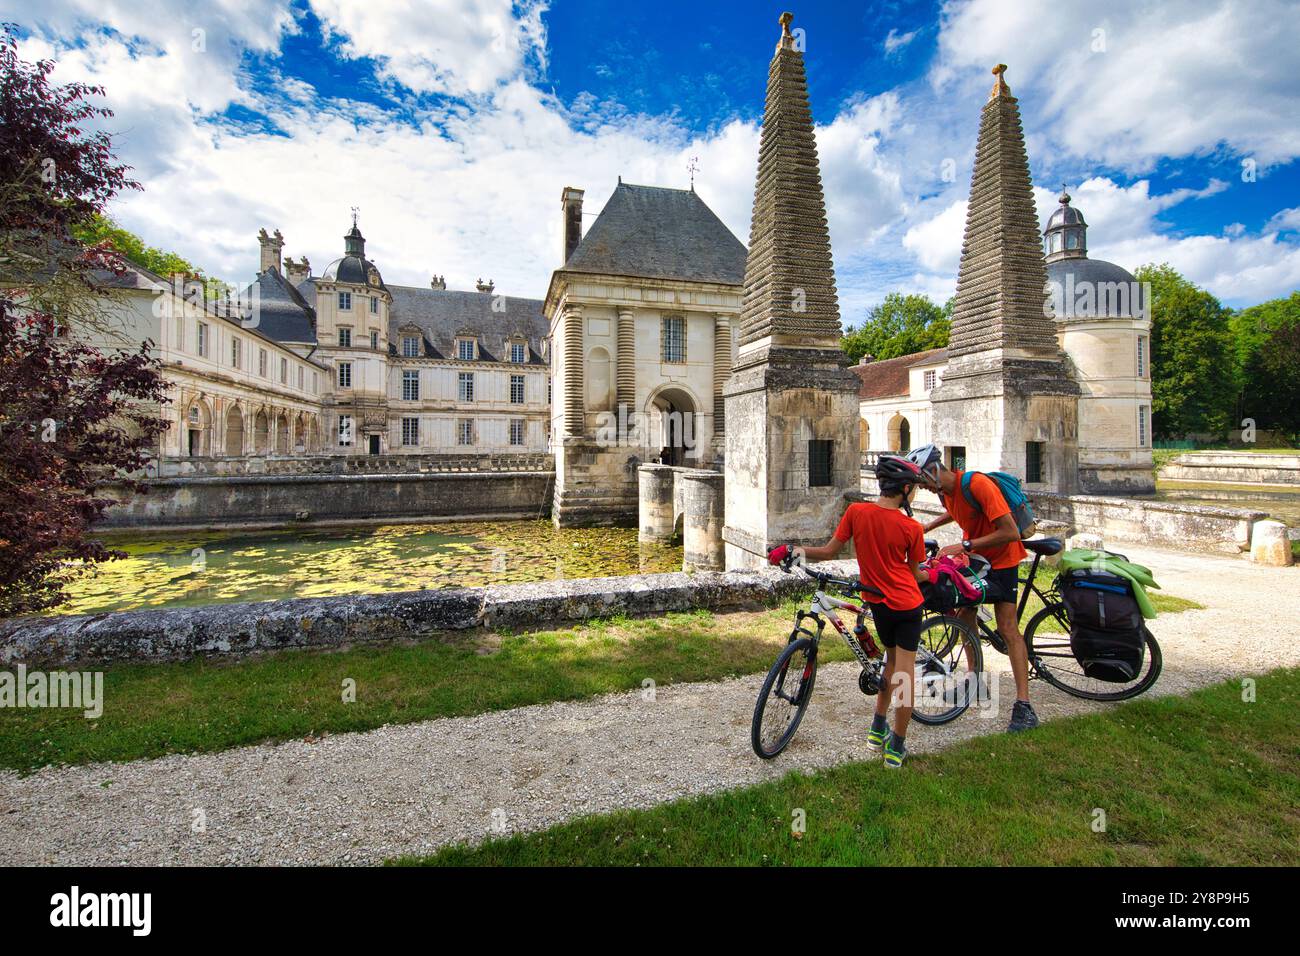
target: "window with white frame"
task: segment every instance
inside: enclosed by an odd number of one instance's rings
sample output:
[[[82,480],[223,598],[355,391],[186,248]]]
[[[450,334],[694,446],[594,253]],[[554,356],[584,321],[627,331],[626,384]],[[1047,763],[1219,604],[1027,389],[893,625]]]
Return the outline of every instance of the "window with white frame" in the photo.
[[[407,446],[419,446],[419,419],[416,417],[404,417],[402,420],[402,432],[401,437],[402,445]]]
[[[259,371],[259,375],[264,378],[268,376],[268,352],[264,349],[259,349],[259,360],[258,365]]]
[[[337,331],[338,335],[338,343],[339,347],[350,347],[352,342],[352,331],[350,327],[339,327]]]
[[[402,373],[402,400],[411,401],[419,400],[420,396],[420,391],[419,372],[416,370],[404,370]]]
[[[509,399],[511,404],[523,404],[525,400],[525,379],[523,375],[510,375],[510,390]]]
[[[350,292],[340,291],[338,294],[338,308],[341,310],[351,310],[352,306],[352,297]]]
[[[200,320],[197,324],[197,354],[202,357],[208,357],[209,341],[209,326]]]
[[[1136,341],[1136,365],[1138,378],[1145,378],[1147,373],[1146,336],[1138,335]]]
[[[458,400],[462,402],[470,402],[474,401],[474,373],[466,372],[460,372],[458,375]]]
[[[458,445],[474,445],[474,425],[473,420],[469,419],[458,419],[457,440]]]
[[[525,432],[525,421],[522,419],[514,419],[510,421],[509,430],[509,444],[513,446],[521,446],[524,444]]]
[[[377,296],[372,296],[369,300],[369,311],[373,314],[377,314],[379,310],[378,311],[379,300]]]
[[[1149,406],[1141,404],[1138,408],[1138,441],[1139,447],[1145,448],[1149,443]]]
[[[353,419],[351,415],[340,415],[338,422],[338,442],[339,446],[346,447],[353,445]]]
[[[352,385],[352,362],[340,362],[337,367],[338,375],[338,386],[341,388],[350,388]]]
[[[526,361],[526,343],[511,343],[510,350],[510,360],[512,363],[521,364]]]
[[[402,341],[402,353],[403,357],[411,358],[420,356],[420,338],[416,336],[403,336]]]
[[[370,331],[370,347],[373,349],[379,349],[379,332],[375,330]]]
[[[240,368],[242,360],[242,340],[237,337],[232,337],[231,356],[231,366],[237,369]]]
[[[475,357],[475,343],[473,339],[457,339],[457,356],[459,360],[466,361],[472,361]]]
[[[926,370],[923,374],[923,387],[926,392],[931,391],[938,386],[938,374],[936,369]]]
[[[684,363],[686,359],[685,318],[677,316],[669,316],[662,319],[661,330],[662,358],[665,363]]]

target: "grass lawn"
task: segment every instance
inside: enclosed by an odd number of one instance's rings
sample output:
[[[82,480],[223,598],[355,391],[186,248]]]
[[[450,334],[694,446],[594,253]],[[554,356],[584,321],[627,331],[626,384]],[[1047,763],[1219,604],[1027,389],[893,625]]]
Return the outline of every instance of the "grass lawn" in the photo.
[[[552,631],[492,636],[487,640],[360,647],[343,651],[287,651],[240,661],[197,660],[173,664],[116,666],[104,669],[103,717],[93,721],[70,709],[0,709],[0,767],[26,771],[45,765],[130,760],[181,752],[215,751],[260,742],[366,730],[385,725],[472,714],[637,688],[648,678],[661,685],[765,672],[788,636],[796,604],[791,601],[774,610],[717,614],[706,611],[670,614],[654,619],[610,619]],[[823,662],[852,659],[844,643],[833,635],[821,645]],[[1198,606],[1193,602],[1154,593],[1158,609],[1170,612]],[[342,690],[346,679],[355,681],[355,702],[344,703]]]
[[[465,865],[1293,865],[1300,861],[1300,726],[1295,709],[1300,700],[1300,668],[1259,677],[1256,702],[1244,703],[1241,682],[1228,682],[1187,696],[1134,701],[1096,715],[1054,721],[1029,734],[977,738],[939,753],[912,758],[902,771],[889,771],[878,761],[847,765],[810,775],[792,773],[777,782],[639,811],[583,818],[536,834],[493,841],[476,848],[452,847],[426,859],[395,861],[402,864]],[[806,821],[805,833],[792,834],[792,822],[800,809]],[[1104,831],[1094,831],[1095,809],[1105,811]]]

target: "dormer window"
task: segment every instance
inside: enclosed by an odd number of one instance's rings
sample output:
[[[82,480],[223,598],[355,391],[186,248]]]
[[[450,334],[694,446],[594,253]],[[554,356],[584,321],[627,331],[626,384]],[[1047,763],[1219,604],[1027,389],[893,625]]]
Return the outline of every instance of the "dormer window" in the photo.
[[[341,310],[351,310],[352,306],[352,296],[350,292],[340,291],[338,294],[338,308]]]
[[[510,345],[510,360],[512,363],[521,364],[526,361],[526,354],[527,348],[526,343],[518,342],[512,342]]]
[[[459,360],[466,361],[473,361],[475,358],[475,340],[468,338],[459,338],[457,341],[457,356]]]
[[[402,336],[402,356],[406,358],[420,357],[420,339],[416,336]]]

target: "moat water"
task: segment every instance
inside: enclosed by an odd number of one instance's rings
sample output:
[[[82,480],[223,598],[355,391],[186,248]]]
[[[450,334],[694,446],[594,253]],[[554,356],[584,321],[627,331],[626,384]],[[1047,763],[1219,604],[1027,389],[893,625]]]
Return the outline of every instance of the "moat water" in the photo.
[[[181,534],[158,533],[105,536],[106,545],[126,552],[128,557],[97,565],[69,586],[70,601],[58,610],[62,613],[86,613],[361,593],[375,593],[673,571],[681,570],[681,548],[639,545],[636,528],[556,529],[547,521],[495,521]]]
[[[1267,512],[1271,517],[1293,528],[1300,527],[1300,488],[1291,489],[1283,486],[1250,484],[1224,484],[1220,483],[1171,481],[1159,480],[1157,484],[1157,492],[1153,499],[1174,503]]]

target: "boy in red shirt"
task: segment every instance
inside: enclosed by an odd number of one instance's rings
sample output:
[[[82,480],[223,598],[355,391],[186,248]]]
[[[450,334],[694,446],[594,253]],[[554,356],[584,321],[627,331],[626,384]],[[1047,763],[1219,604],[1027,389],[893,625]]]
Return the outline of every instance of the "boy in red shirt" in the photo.
[[[939,556],[964,552],[980,554],[990,561],[985,602],[992,603],[998,631],[1005,640],[1017,692],[1008,729],[1011,733],[1031,729],[1039,722],[1029,699],[1027,649],[1017,621],[1018,566],[1027,555],[1010,508],[997,484],[984,474],[976,473],[971,476],[970,491],[978,506],[973,508],[960,489],[964,471],[946,469],[937,446],[927,445],[909,452],[907,458],[931,479],[946,512],[925,526],[926,533],[954,521],[961,527],[963,540],[940,550]],[[974,609],[964,608],[955,613],[975,630]]]
[[[926,556],[921,525],[911,517],[910,503],[918,484],[930,484],[928,476],[910,462],[895,456],[881,456],[876,471],[881,491],[876,501],[850,504],[831,539],[824,546],[795,549],[807,563],[834,559],[851,538],[859,564],[860,580],[884,596],[863,594],[886,654],[883,688],[892,688],[892,693],[877,694],[874,719],[866,741],[870,750],[883,750],[886,767],[900,768],[905,755],[905,736],[912,714],[914,670],[923,614],[923,599],[918,583],[930,580],[920,566]],[[784,544],[768,554],[772,564],[779,564],[790,551]],[[896,700],[895,723],[891,734],[885,717],[892,697]]]

